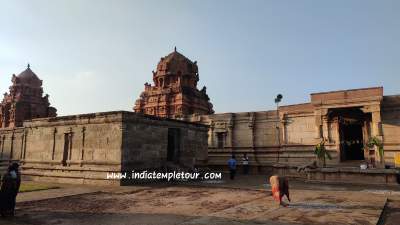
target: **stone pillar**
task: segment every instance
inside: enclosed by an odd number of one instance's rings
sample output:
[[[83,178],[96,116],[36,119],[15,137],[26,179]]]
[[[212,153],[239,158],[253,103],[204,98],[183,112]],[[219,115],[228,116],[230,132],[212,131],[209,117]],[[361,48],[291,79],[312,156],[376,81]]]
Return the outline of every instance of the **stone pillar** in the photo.
[[[82,146],[80,160],[80,166],[84,165],[82,163],[84,159],[85,149],[85,145],[86,131],[86,127],[83,127],[81,133],[82,131]]]
[[[383,145],[383,142],[381,118],[380,110],[378,111],[373,111],[372,114],[372,135],[378,138],[381,142]],[[378,147],[375,146],[375,157],[377,161],[377,162],[384,163],[384,157],[382,158],[380,157]]]
[[[255,134],[254,130],[255,124],[255,113],[253,112],[251,112],[249,116],[249,119],[248,126],[250,130],[251,138],[251,146],[254,152],[255,146]]]
[[[71,126],[69,129],[68,137],[69,135],[69,145],[67,161],[67,164],[69,167],[72,160],[72,151],[73,147],[72,149],[73,145],[72,147],[73,143],[73,130]]]
[[[323,136],[323,129],[322,118],[321,109],[317,109],[314,111],[315,119],[315,128],[316,134],[315,138],[318,142],[322,140]]]
[[[53,144],[52,149],[51,160],[55,160],[55,156],[56,140],[57,128],[54,128],[53,133]]]
[[[229,137],[228,140],[229,138],[228,142],[229,144],[228,148],[229,146],[232,150],[233,151],[234,144],[233,143],[233,139],[234,125],[234,121],[233,114],[232,116],[228,122],[227,126],[228,130],[228,133],[227,133]]]
[[[23,158],[24,144],[25,135],[26,134],[22,133],[21,138],[21,147],[19,159],[22,160]]]
[[[332,143],[331,142],[329,135],[329,119],[327,115],[323,115],[325,116],[322,116],[322,136],[325,141],[326,139],[328,143]]]
[[[382,128],[381,117],[380,110],[378,111],[373,111],[372,114],[372,135],[375,136],[382,136]]]
[[[362,111],[365,113],[371,113],[372,117],[372,121],[371,122],[372,126],[371,133],[372,136],[382,136],[381,118],[380,109],[380,105],[371,105],[367,106],[363,106]]]
[[[372,117],[371,126],[371,136],[373,137],[377,137],[381,142],[383,145],[383,135],[382,130],[381,111],[380,105],[376,104],[378,105],[374,105],[364,106],[361,110],[365,113],[371,113]],[[375,147],[375,158],[376,162],[381,162],[383,165],[384,161],[384,158],[381,159],[380,154],[379,156],[379,151],[377,147]]]
[[[286,128],[287,124],[286,115],[287,114],[281,113],[279,115],[281,131],[281,144],[287,144],[287,126]]]
[[[2,109],[0,106],[0,127],[3,127],[3,116]]]
[[[1,141],[0,139],[0,149],[1,147],[0,159],[3,159],[4,148],[4,144],[5,136],[1,136],[3,137],[0,137]]]
[[[23,155],[22,159],[25,159],[26,157],[27,143],[28,133],[28,129],[25,128],[24,131],[24,140],[23,151]]]
[[[214,141],[214,130],[215,126],[214,121],[211,120],[209,126],[208,136],[208,140],[209,146],[213,147],[215,146]]]
[[[339,118],[337,117],[335,117],[333,122],[335,125],[335,129],[336,127],[335,131],[336,139],[334,140],[336,144],[335,147],[336,145],[336,151],[338,156],[337,159],[337,163],[340,163],[341,161],[341,150],[340,133],[340,127]]]
[[[10,147],[10,154],[9,158],[11,161],[14,157],[14,143],[15,137],[15,133],[13,130],[12,135],[10,139],[11,142]]]

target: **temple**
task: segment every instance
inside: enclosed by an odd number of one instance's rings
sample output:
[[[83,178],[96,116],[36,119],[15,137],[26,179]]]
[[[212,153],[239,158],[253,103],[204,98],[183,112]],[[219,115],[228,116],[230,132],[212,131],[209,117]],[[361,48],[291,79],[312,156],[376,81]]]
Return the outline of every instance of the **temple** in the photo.
[[[29,63],[27,69],[22,72],[17,76],[13,73],[12,80],[12,84],[9,88],[9,93],[5,93],[2,101],[0,104],[0,128],[6,128],[21,127],[24,120],[29,120],[37,118],[53,117],[57,116],[55,107],[50,107],[49,99],[49,95],[43,96],[42,80],[40,80],[36,74],[30,69]]]
[[[156,72],[153,71],[153,85],[145,83],[145,90],[140,94],[140,98],[135,102],[134,111],[136,112],[167,118],[179,118],[185,115],[196,114],[198,115],[213,114],[213,105],[209,102],[209,98],[206,92],[206,87],[204,87],[200,90],[198,90],[197,85],[199,78],[198,68],[196,60],[193,62],[180,53],[175,49],[173,52],[161,59],[157,66]]]
[[[338,181],[355,183],[359,182],[376,183],[393,183],[397,184],[396,177],[397,172],[392,170],[382,170],[376,169],[360,171],[360,164],[365,163],[374,168],[396,168],[395,157],[400,154],[400,95],[383,96],[383,87],[364,88],[315,93],[310,94],[310,102],[292,105],[280,106],[278,110],[232,113],[225,113],[209,115],[187,116],[185,120],[209,125],[208,141],[209,167],[224,169],[227,160],[232,153],[240,156],[246,153],[250,159],[251,169],[256,173],[265,173],[272,170],[276,173],[304,179],[332,182]],[[333,159],[325,161],[329,168],[324,168],[303,173],[298,173],[296,169],[317,159],[314,153],[315,146],[323,141],[327,150]],[[367,143],[375,140],[382,145],[383,155],[376,146],[370,147]]]
[[[50,106],[47,95],[43,97],[42,81],[28,68],[17,76],[13,75],[10,92],[5,94],[0,113],[0,172],[5,169],[10,161],[20,161],[22,168],[22,174],[32,179],[52,181],[98,184],[124,184],[120,182],[112,182],[104,176],[106,172],[131,171],[135,169],[195,168],[208,167],[213,170],[221,171],[227,169],[227,160],[233,155],[240,157],[246,154],[249,159],[250,172],[262,174],[278,174],[307,181],[382,184],[397,185],[400,165],[400,95],[384,95],[383,87],[373,87],[312,93],[308,102],[292,105],[283,105],[274,110],[247,112],[214,113],[213,108],[205,89],[197,90],[199,78],[197,63],[190,60],[175,50],[161,59],[153,76],[153,85],[145,83],[145,89],[141,94],[134,107],[135,112],[108,112],[56,117],[56,109]],[[318,158],[315,153],[316,146],[322,146],[330,156],[327,160]],[[299,168],[304,168],[311,163],[317,167],[300,172]]]
[[[1,107],[0,148],[0,176],[6,171],[10,162],[20,162],[24,179],[53,182],[88,184],[127,185],[130,180],[108,179],[107,172],[119,173],[123,171],[144,170],[162,170],[180,167],[189,168],[207,166],[207,126],[183,121],[131,112],[116,111],[64,116],[56,116],[56,109],[50,106],[47,95],[43,96],[42,82],[28,65],[27,69],[17,76],[13,75],[9,93],[5,94]],[[184,84],[179,87],[184,89],[188,88],[189,95],[198,95],[204,97],[205,93],[194,90],[197,80],[190,80],[191,76],[188,71],[182,73],[189,74],[182,79]],[[172,62],[177,63],[183,56],[174,52]],[[192,72],[198,69],[193,67]],[[187,102],[183,104],[193,104]],[[197,100],[194,96],[193,101]]]

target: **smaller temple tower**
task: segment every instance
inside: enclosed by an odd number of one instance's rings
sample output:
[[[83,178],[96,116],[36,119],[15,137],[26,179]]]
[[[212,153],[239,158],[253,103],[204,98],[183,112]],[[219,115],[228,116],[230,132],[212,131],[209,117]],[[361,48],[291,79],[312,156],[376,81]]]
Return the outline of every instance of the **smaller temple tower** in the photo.
[[[4,93],[4,97],[0,105],[0,128],[8,128],[21,127],[24,120],[29,120],[37,118],[52,117],[58,116],[56,108],[50,106],[49,99],[49,95],[43,96],[42,80],[40,80],[36,74],[30,69],[30,65],[28,63],[27,69],[18,75],[13,74],[12,79],[12,84],[9,88],[9,93]]]
[[[212,105],[204,87],[200,90],[198,90],[197,85],[199,77],[197,62],[193,62],[180,53],[175,48],[173,52],[161,59],[157,66],[156,72],[153,71],[153,79],[154,85],[145,82],[145,90],[141,93],[140,98],[135,102],[134,111],[146,114],[168,118],[179,118],[186,115],[195,114],[202,115],[214,113]]]

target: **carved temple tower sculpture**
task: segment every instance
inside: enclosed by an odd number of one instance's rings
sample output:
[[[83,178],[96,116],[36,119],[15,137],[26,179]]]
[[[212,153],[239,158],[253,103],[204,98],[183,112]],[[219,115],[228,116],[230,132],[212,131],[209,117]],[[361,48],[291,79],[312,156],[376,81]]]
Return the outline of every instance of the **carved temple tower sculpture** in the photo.
[[[12,80],[12,84],[9,88],[9,93],[4,93],[4,97],[0,105],[0,128],[15,127],[21,127],[24,120],[29,120],[37,118],[51,117],[55,117],[57,110],[53,107],[51,107],[48,99],[49,95],[43,96],[42,80],[40,80],[37,76],[30,68],[29,63],[27,69],[17,76],[13,73]]]
[[[206,92],[206,87],[204,87],[200,90],[198,90],[197,85],[199,78],[197,62],[193,62],[178,52],[177,52],[175,47],[175,51],[161,59],[157,66],[156,72],[153,71],[153,78],[154,86],[145,82],[145,90],[141,93],[140,97],[136,102],[133,111],[156,116],[170,118],[179,118],[186,115],[195,114],[202,115],[214,113],[212,105]]]

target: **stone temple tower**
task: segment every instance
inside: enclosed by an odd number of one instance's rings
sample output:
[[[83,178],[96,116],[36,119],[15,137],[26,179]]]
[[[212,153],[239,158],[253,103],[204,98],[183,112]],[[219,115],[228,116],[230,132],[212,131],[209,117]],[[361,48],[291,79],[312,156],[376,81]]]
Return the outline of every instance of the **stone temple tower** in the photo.
[[[176,49],[167,56],[162,58],[158,64],[155,73],[153,70],[153,85],[145,83],[145,90],[141,93],[140,97],[136,102],[133,111],[166,118],[179,118],[186,115],[195,114],[202,115],[214,113],[212,105],[204,87],[200,90],[198,90],[197,85],[199,77],[197,62],[193,62],[180,53]]]
[[[24,120],[29,120],[37,118],[50,117],[55,117],[57,110],[53,107],[51,107],[48,99],[49,95],[43,96],[42,80],[40,80],[36,74],[31,70],[29,64],[28,65],[27,69],[18,75],[12,75],[12,84],[9,89],[9,93],[4,93],[4,97],[0,105],[0,128],[15,127],[21,127]]]

